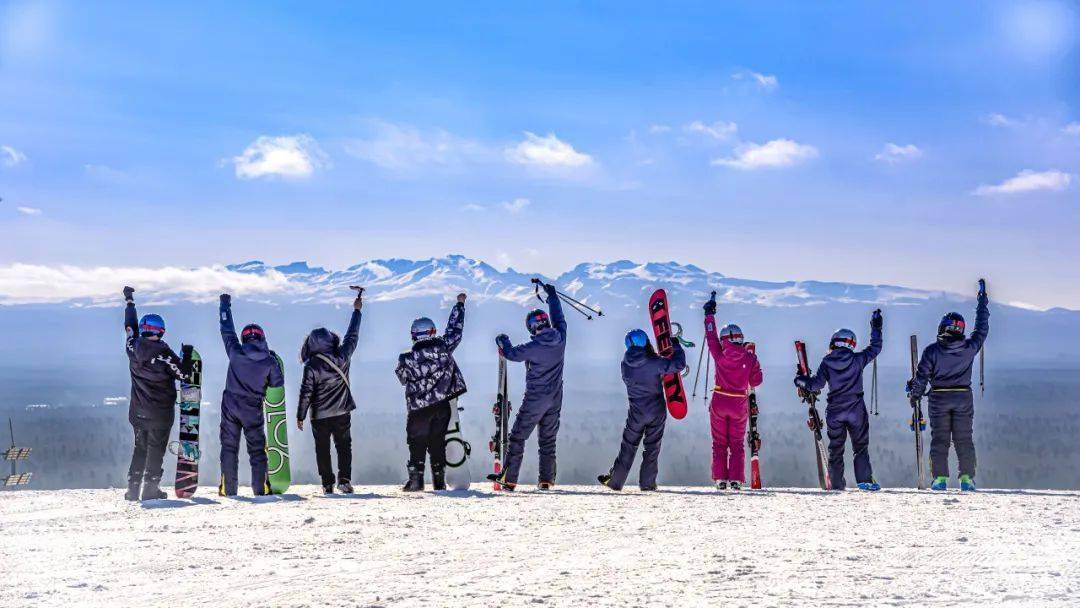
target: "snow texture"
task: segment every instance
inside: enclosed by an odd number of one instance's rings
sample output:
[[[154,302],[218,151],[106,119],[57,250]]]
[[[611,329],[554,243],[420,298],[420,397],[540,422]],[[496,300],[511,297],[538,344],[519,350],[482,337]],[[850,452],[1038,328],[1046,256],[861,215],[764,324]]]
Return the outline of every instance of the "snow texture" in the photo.
[[[0,606],[538,606],[864,606],[1075,606],[1080,592],[1080,492],[988,491],[967,495],[888,490],[876,494],[790,489],[720,494],[705,488],[662,488],[661,493],[613,492],[597,487],[566,487],[546,494],[532,489],[497,495],[487,490],[407,495],[392,487],[359,487],[357,495],[323,497],[310,485],[282,497],[224,499],[205,486],[194,501],[168,499],[141,504],[123,502],[120,490],[0,492]]]

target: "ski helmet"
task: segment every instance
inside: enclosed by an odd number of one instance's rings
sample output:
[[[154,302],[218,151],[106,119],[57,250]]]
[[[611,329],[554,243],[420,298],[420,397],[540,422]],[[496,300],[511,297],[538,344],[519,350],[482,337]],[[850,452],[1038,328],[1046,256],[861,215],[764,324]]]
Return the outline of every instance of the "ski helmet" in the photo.
[[[410,333],[414,342],[430,338],[435,336],[437,332],[436,327],[432,320],[426,317],[419,317],[412,322]]]
[[[535,335],[544,329],[550,327],[550,320],[548,315],[545,311],[538,309],[534,309],[526,315],[526,326],[531,335]]]
[[[242,329],[241,336],[241,341],[245,344],[254,341],[265,341],[265,331],[258,325],[253,323],[247,325]]]
[[[961,314],[954,312],[950,312],[944,316],[939,324],[938,333],[938,337],[964,337],[966,328],[965,321]]]
[[[140,334],[145,337],[153,336],[162,337],[165,333],[165,324],[163,318],[156,314],[148,314],[143,316],[139,323]]]
[[[719,334],[721,339],[726,339],[733,344],[743,344],[744,340],[744,336],[740,326],[733,324],[727,324],[721,329]]]
[[[856,334],[848,329],[838,329],[832,336],[830,342],[830,350],[841,348],[846,348],[850,350],[854,350],[857,344]]]
[[[648,336],[642,329],[633,329],[626,334],[624,342],[627,350],[628,350],[634,347],[643,348],[648,344]]]

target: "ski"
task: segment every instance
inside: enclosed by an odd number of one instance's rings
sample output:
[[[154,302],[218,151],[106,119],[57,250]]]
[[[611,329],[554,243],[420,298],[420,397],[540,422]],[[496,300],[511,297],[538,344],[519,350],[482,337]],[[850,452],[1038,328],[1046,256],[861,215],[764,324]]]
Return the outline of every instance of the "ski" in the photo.
[[[799,389],[799,395],[808,406],[808,419],[807,423],[814,437],[819,484],[822,490],[832,490],[831,479],[828,468],[828,458],[822,435],[823,423],[816,406],[817,394],[812,392]],[[810,377],[811,373],[808,363],[805,344],[801,341],[796,341],[795,346],[800,374]]]
[[[649,307],[650,318],[656,341],[657,354],[668,359],[672,356],[673,348],[672,344],[673,336],[669,313],[669,307],[666,292],[662,289],[658,289],[650,296]],[[680,373],[664,375],[662,381],[668,409],[672,417],[676,419],[682,419],[687,415],[688,405]]]
[[[761,443],[760,435],[758,429],[758,404],[755,389],[751,387],[748,398],[749,419],[747,440],[751,455],[750,459],[751,489],[760,490],[762,486],[759,461],[759,454]],[[746,350],[756,355],[756,344],[748,341],[745,345]]]
[[[917,487],[921,490],[926,489],[926,475],[923,455],[924,451],[923,440],[923,430],[925,425],[921,405],[921,400],[912,396],[910,401],[912,409],[912,415],[910,427],[915,434],[915,447],[917,463]],[[910,335],[911,380],[915,381],[918,365],[918,356],[917,335]]]
[[[492,410],[495,420],[495,431],[489,443],[489,450],[493,454],[494,466],[494,473],[497,477],[502,471],[502,464],[505,460],[508,448],[509,420],[511,408],[508,392],[508,384],[506,359],[500,355],[498,365],[497,396]],[[502,489],[501,483],[496,482],[492,485],[494,490],[498,491]]]
[[[202,362],[199,353],[192,348],[192,362],[191,375],[186,382],[181,382],[180,399],[179,441],[176,452],[177,458],[174,492],[177,498],[188,498],[194,495],[198,486],[198,462],[200,457],[199,434],[201,395],[201,380]]]

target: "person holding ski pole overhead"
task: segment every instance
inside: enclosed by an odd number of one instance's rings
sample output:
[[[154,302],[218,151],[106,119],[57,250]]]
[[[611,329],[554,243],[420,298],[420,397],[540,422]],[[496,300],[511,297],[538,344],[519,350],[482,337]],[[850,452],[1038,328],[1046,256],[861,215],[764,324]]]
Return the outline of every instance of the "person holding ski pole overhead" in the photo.
[[[652,491],[657,489],[658,461],[662,439],[668,414],[661,378],[666,375],[680,373],[686,366],[685,354],[679,340],[672,340],[673,353],[670,358],[660,357],[653,348],[645,331],[635,328],[626,334],[625,341],[626,350],[621,367],[623,380],[627,388],[629,408],[619,453],[609,473],[597,476],[599,482],[613,490],[621,490],[630,471],[639,443],[644,439],[644,448],[639,477],[639,488],[643,491]]]
[[[880,487],[873,475],[868,449],[870,436],[869,417],[864,399],[863,370],[881,353],[883,320],[880,310],[875,310],[870,318],[871,335],[869,347],[856,352],[857,341],[855,333],[848,329],[836,330],[830,340],[829,352],[823,359],[812,377],[796,373],[795,384],[802,390],[817,394],[828,384],[826,423],[829,440],[829,473],[833,490],[845,490],[844,453],[846,438],[850,435],[853,454],[855,475],[858,488],[865,491],[878,491]]]
[[[324,493],[333,494],[335,479],[330,452],[331,437],[335,445],[338,463],[337,489],[344,494],[354,493],[351,483],[352,470],[351,413],[356,407],[351,391],[349,376],[351,357],[357,345],[362,305],[362,288],[357,288],[358,292],[354,302],[350,321],[343,340],[335,333],[325,328],[317,328],[310,333],[301,349],[300,357],[304,367],[297,412],[297,428],[302,431],[305,419],[310,412],[312,433],[315,441],[316,462]]]
[[[417,318],[411,325],[412,348],[399,356],[396,374],[405,391],[407,412],[406,428],[409,457],[407,465],[408,481],[402,489],[406,492],[423,491],[425,458],[430,457],[433,490],[445,490],[446,445],[445,438],[452,414],[452,401],[467,391],[463,376],[452,355],[460,343],[463,334],[466,294],[461,293],[451,310],[444,335],[440,337],[432,320],[426,317]]]
[[[126,302],[124,323],[126,336],[125,348],[129,361],[131,384],[128,419],[134,433],[134,445],[128,473],[128,486],[124,499],[131,501],[167,498],[159,487],[163,472],[162,465],[175,415],[176,399],[176,380],[187,380],[192,372],[192,347],[188,345],[182,347],[183,358],[178,357],[163,339],[165,332],[165,322],[158,314],[146,314],[139,321],[134,301],[134,288],[124,286],[123,293]]]
[[[914,379],[908,382],[907,389],[910,398],[919,399],[929,391],[928,409],[931,432],[930,462],[933,479],[931,490],[946,491],[949,477],[948,458],[950,443],[954,443],[959,464],[959,482],[962,491],[975,491],[976,453],[973,438],[974,403],[971,388],[971,378],[974,359],[983,347],[989,331],[989,311],[985,280],[979,279],[975,327],[970,337],[965,339],[965,320],[958,312],[949,312],[939,322],[937,340],[924,349]]]
[[[244,435],[251,471],[251,485],[255,495],[269,494],[268,465],[263,404],[266,389],[284,387],[284,379],[277,355],[268,347],[264,330],[254,322],[245,326],[238,337],[235,328],[231,306],[231,294],[225,293],[220,295],[220,331],[229,362],[226,382],[221,404],[220,439],[221,481],[219,487],[219,496],[236,496],[238,489],[238,459],[240,436]]]
[[[715,295],[704,306],[705,316],[704,320],[706,341],[715,367],[715,382],[709,408],[712,439],[712,478],[718,490],[740,490],[745,480],[745,440],[749,409],[748,397],[750,389],[759,386],[763,380],[762,371],[756,355],[745,348],[743,332],[737,325],[729,324],[717,332],[715,319],[716,305]]]
[[[543,285],[550,314],[537,308],[526,315],[526,326],[531,336],[529,342],[515,346],[504,333],[495,338],[500,354],[509,361],[526,363],[526,390],[510,433],[507,460],[502,472],[488,477],[510,492],[515,489],[524,454],[525,442],[538,426],[539,458],[539,489],[544,490],[552,488],[556,477],[556,439],[559,428],[563,391],[563,373],[567,325],[556,288],[550,284],[543,284],[535,277],[532,282]]]

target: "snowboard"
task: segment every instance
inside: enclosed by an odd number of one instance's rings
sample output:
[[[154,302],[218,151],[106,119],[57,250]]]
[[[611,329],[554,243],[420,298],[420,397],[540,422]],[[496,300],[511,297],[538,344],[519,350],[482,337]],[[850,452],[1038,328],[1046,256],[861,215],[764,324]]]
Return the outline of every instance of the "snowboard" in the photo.
[[[192,348],[192,370],[190,382],[181,382],[180,399],[179,444],[176,452],[177,458],[174,492],[177,498],[188,498],[194,495],[198,486],[198,462],[200,458],[199,437],[201,394],[201,383],[202,361],[198,352]]]
[[[673,351],[672,341],[673,337],[666,292],[662,289],[658,289],[650,296],[649,307],[650,318],[656,342],[657,353],[662,357],[670,358]],[[663,376],[662,383],[669,412],[674,419],[682,419],[687,415],[688,405],[681,374],[677,373]]]
[[[817,394],[800,389],[799,393],[804,402],[808,404],[808,417],[807,424],[814,437],[819,485],[822,490],[832,490],[831,479],[828,467],[828,458],[822,435],[823,422],[816,407]],[[805,344],[800,341],[796,341],[795,345],[800,375],[811,376],[811,371],[808,365]]]
[[[926,489],[926,473],[925,469],[923,435],[923,414],[920,400],[911,398],[912,416],[910,427],[915,434],[915,447],[917,464],[916,468],[917,474],[917,488],[921,490]],[[917,339],[917,335],[910,335],[910,354],[912,375],[910,380],[915,381],[919,362]]]
[[[466,490],[470,487],[471,475],[468,464],[468,460],[471,453],[471,445],[465,441],[461,431],[459,412],[463,409],[458,407],[458,400],[454,399],[450,401],[451,416],[444,439],[446,462],[445,479],[448,487],[453,490]]]
[[[502,471],[502,465],[506,458],[508,447],[509,421],[511,408],[509,400],[508,389],[507,366],[506,359],[500,355],[498,364],[497,395],[492,410],[495,420],[495,431],[489,443],[489,451],[493,454],[494,468],[494,473],[497,477]],[[501,485],[496,482],[493,486],[494,490],[498,491],[502,489]]]
[[[751,388],[748,397],[748,409],[749,419],[747,440],[750,451],[751,489],[762,489],[762,483],[760,471],[759,454],[761,444],[758,426],[758,404],[755,389]],[[752,342],[746,342],[745,347],[748,352],[756,355],[756,345]]]
[[[288,489],[291,479],[287,430],[288,426],[285,402],[285,387],[268,387],[265,392],[263,403],[263,409],[265,421],[266,443],[266,449],[268,460],[268,477],[267,481],[268,493],[273,494],[282,494]],[[284,375],[284,366],[280,357],[274,352],[277,363],[281,368]]]

